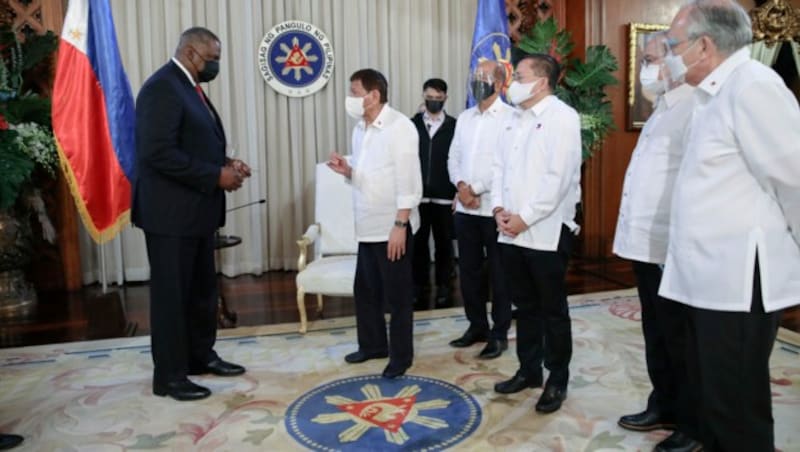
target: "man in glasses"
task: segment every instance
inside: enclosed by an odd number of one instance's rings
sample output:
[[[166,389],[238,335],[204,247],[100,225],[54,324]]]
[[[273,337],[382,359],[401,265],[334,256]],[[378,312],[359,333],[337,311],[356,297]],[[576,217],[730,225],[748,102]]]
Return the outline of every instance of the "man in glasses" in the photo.
[[[680,81],[673,80],[664,66],[666,31],[646,35],[640,78],[643,96],[653,100],[655,110],[643,127],[626,172],[613,249],[615,254],[631,261],[636,279],[642,314],[642,331],[644,336],[646,364],[652,387],[644,412],[622,416],[617,423],[622,427],[634,431],[647,431],[659,429],[673,429],[677,431],[655,448],[660,451],[665,445],[699,447],[695,410],[689,406],[686,388],[685,347],[686,335],[686,306],[657,296],[667,252],[671,196],[683,153],[683,135],[691,115],[694,88]]]
[[[734,0],[695,0],[681,8],[669,28],[669,53],[664,60],[672,77],[696,87],[696,102],[686,135],[685,150],[672,199],[668,251],[659,296],[687,304],[689,316],[687,358],[690,387],[698,392],[701,439],[705,451],[774,451],[774,421],[772,415],[769,363],[779,324],[781,310],[800,302],[800,128],[800,112],[796,98],[774,70],[750,58],[752,30],[748,13]]]
[[[560,75],[560,64],[549,55],[533,54],[522,58],[517,65],[514,80],[508,91],[508,98],[518,108],[502,129],[499,150],[494,161],[491,204],[496,223],[503,267],[507,275],[512,299],[517,307],[517,355],[520,366],[513,378],[496,384],[494,390],[499,393],[513,393],[543,384],[543,366],[550,372],[535,408],[538,413],[550,413],[559,409],[566,398],[572,347],[571,321],[568,309],[565,276],[575,236],[579,229],[575,222],[576,206],[580,197],[580,172],[582,152],[579,114],[553,94]]]

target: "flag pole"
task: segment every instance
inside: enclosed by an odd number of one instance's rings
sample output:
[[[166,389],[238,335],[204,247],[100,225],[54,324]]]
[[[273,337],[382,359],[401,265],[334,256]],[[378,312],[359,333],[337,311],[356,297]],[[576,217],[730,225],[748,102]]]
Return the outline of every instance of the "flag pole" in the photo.
[[[101,278],[102,292],[103,294],[107,293],[107,278],[106,267],[105,248],[103,244],[97,244],[100,250],[101,266]]]
[[[115,239],[115,252],[117,275],[116,282],[118,286],[124,285],[125,281],[125,274],[123,254],[122,234],[121,230],[117,235]]]

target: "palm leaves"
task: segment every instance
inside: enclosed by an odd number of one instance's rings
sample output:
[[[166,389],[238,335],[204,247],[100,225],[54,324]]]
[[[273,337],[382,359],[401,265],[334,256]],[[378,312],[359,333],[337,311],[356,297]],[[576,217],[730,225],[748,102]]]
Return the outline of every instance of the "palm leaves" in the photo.
[[[555,19],[550,19],[538,22],[516,45],[517,52],[532,53],[544,53],[552,56],[564,66],[560,84],[554,93],[565,102],[577,110],[580,115],[583,153],[584,160],[590,157],[605,137],[614,127],[611,105],[605,93],[605,87],[619,83],[612,73],[618,70],[618,61],[606,46],[588,46],[585,61],[575,58],[567,60],[567,57],[574,47],[570,33],[565,30],[559,30]]]

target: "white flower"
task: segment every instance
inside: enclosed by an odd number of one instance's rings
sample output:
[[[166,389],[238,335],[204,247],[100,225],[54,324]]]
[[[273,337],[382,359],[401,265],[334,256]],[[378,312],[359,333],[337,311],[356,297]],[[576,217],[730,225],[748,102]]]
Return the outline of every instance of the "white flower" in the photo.
[[[18,144],[31,159],[48,172],[51,176],[55,176],[55,172],[59,165],[59,161],[52,133],[45,127],[37,123],[29,122],[30,123],[11,124],[9,128],[15,130],[17,134],[16,140]]]

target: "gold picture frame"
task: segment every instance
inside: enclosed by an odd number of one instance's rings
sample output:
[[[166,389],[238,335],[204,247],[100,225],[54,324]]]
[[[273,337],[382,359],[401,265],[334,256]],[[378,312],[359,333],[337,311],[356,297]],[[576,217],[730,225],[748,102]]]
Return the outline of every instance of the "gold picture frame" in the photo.
[[[641,90],[641,86],[638,75],[641,67],[641,59],[639,52],[643,45],[645,36],[650,33],[667,30],[669,25],[642,23],[629,23],[629,38],[628,67],[627,76],[628,80],[627,119],[627,130],[637,130],[641,129],[653,110],[653,106],[648,100],[643,97]]]

